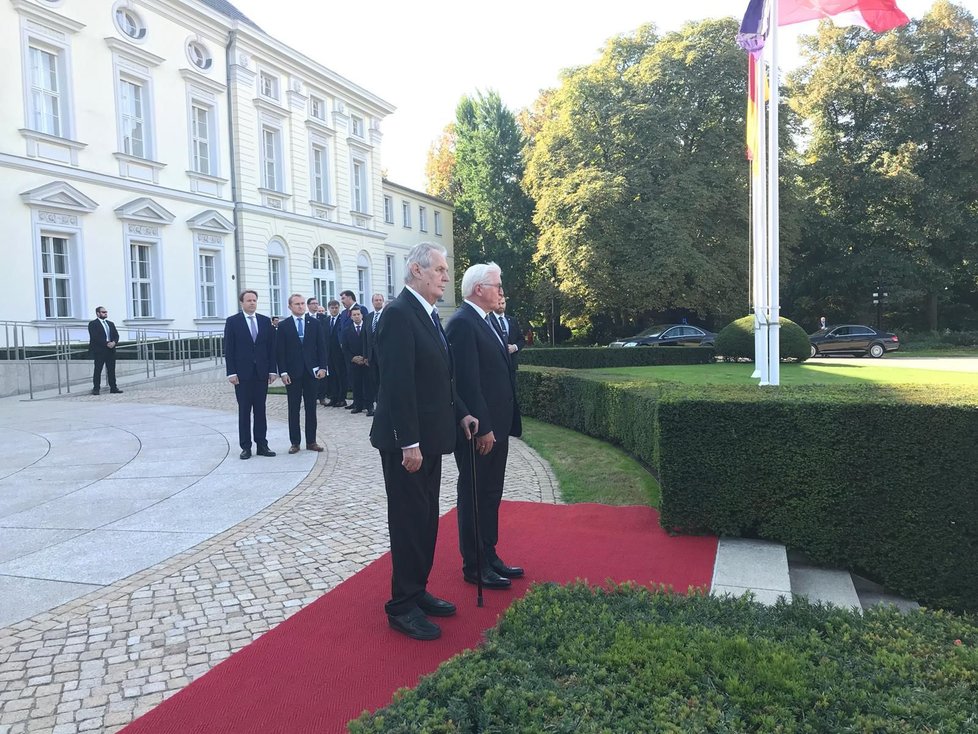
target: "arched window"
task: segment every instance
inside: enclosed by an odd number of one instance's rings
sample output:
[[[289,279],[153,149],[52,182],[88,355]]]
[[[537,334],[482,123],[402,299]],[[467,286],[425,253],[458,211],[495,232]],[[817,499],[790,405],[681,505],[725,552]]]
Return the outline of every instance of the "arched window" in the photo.
[[[371,264],[369,256],[366,252],[362,252],[358,255],[357,266],[357,301],[361,304],[369,303],[371,284]]]
[[[278,238],[274,238],[267,244],[269,300],[268,311],[270,316],[282,316],[287,312],[288,282],[287,251],[285,243]]]
[[[335,260],[332,251],[325,245],[320,245],[315,250],[313,254],[312,272],[313,282],[313,293],[322,305],[326,305],[328,301],[337,297]]]

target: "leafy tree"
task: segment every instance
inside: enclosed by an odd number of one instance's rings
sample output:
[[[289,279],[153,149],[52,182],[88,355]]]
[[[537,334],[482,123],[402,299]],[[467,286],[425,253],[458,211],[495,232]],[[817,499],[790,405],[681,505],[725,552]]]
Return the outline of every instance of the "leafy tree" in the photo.
[[[906,324],[938,328],[938,303],[959,300],[976,291],[978,239],[978,170],[975,166],[978,149],[978,36],[974,18],[958,6],[939,0],[928,15],[905,28],[879,36],[863,30],[820,24],[817,35],[802,40],[808,63],[791,80],[794,107],[806,119],[810,133],[802,176],[809,206],[799,268],[790,288],[797,304],[812,319],[821,311],[837,318],[870,317],[872,284],[882,277],[896,316]]]
[[[426,190],[428,194],[454,202],[458,196],[459,190],[458,182],[455,173],[456,162],[455,145],[455,129],[454,124],[449,124],[444,129],[438,140],[433,143],[429,149],[427,158],[425,171],[427,181]]]

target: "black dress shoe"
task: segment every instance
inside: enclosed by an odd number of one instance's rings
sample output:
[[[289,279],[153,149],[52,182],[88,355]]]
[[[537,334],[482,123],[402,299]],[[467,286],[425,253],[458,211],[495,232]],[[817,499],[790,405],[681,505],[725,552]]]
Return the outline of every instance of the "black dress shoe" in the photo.
[[[353,410],[354,408],[355,407],[351,404],[349,405],[344,405],[343,407],[347,410]]]
[[[256,452],[258,456],[268,457],[272,457],[276,456],[276,453],[268,448],[268,446],[264,446],[258,448]]]
[[[424,614],[431,616],[442,617],[452,616],[456,614],[456,607],[453,603],[438,598],[427,592],[426,591],[417,604]]]
[[[116,388],[112,388],[111,390],[110,388],[110,393],[115,394],[120,394],[124,392],[120,389]]]
[[[340,407],[344,408],[348,406],[345,400],[336,400],[329,404],[333,407]]]
[[[373,417],[375,414],[373,410],[369,410],[366,412],[366,416],[369,417]]]
[[[523,577],[524,573],[524,569],[522,567],[506,565],[503,561],[497,558],[490,562],[491,568],[502,577],[510,579]]]
[[[482,575],[482,587],[490,589],[507,589],[511,587],[511,581],[507,578],[502,577],[492,569],[487,569]],[[478,581],[475,575],[463,572],[463,577],[466,582],[472,584],[477,584]]]
[[[98,389],[93,389],[91,392],[91,394],[96,396],[100,395],[100,390]]]
[[[250,459],[252,455],[251,449],[243,449],[238,457],[243,460]]]
[[[351,410],[351,414],[358,414],[364,412],[362,408],[355,408]]]
[[[427,619],[421,609],[417,607],[411,611],[401,615],[394,615],[388,614],[388,621],[391,628],[411,638],[424,641],[438,639],[441,635],[441,630],[438,626]]]

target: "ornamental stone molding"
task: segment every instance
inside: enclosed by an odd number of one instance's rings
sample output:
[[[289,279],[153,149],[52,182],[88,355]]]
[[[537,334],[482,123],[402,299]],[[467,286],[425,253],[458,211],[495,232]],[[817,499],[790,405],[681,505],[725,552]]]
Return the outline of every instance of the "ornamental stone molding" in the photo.
[[[139,197],[115,209],[116,216],[122,220],[154,226],[164,226],[173,222],[175,216],[164,207],[150,198],[146,197]],[[145,231],[137,234],[149,235]]]
[[[78,214],[87,214],[97,209],[99,205],[93,200],[65,181],[55,181],[21,193],[20,197],[27,206],[34,208],[42,208],[46,210],[54,210],[60,213],[71,212]]]

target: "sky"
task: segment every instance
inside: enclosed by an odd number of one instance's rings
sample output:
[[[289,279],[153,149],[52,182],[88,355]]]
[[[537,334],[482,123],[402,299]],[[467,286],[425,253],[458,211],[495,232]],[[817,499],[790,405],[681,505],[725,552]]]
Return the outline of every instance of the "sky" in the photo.
[[[725,16],[742,16],[748,0],[604,0],[588,2],[580,0],[498,0],[483,2],[436,0],[353,2],[316,2],[312,0],[230,0],[235,6],[271,35],[397,107],[382,123],[382,165],[392,181],[421,191],[425,186],[424,166],[430,146],[452,120],[460,97],[494,89],[513,112],[530,105],[542,89],[558,86],[560,70],[596,61],[606,40],[652,22],[661,31],[678,30],[685,22]],[[782,67],[797,65],[796,40],[799,33],[814,33],[816,22],[785,28],[782,37]],[[930,8],[933,0],[898,0],[898,4],[911,18],[919,18]],[[977,16],[978,0],[956,0]]]

